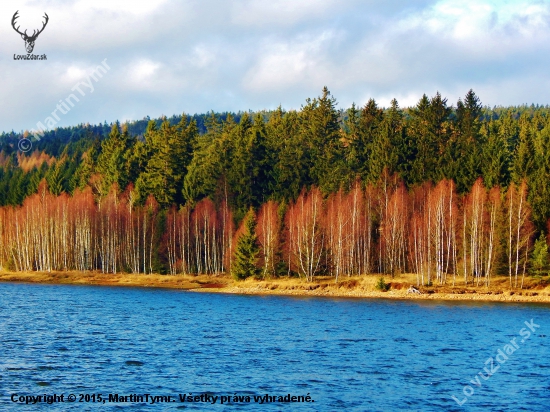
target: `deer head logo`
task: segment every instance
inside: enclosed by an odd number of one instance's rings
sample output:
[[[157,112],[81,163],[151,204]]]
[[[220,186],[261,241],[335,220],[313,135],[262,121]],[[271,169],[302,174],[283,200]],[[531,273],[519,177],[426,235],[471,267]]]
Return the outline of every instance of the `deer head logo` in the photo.
[[[21,35],[21,36],[25,42],[25,46],[28,54],[32,53],[34,46],[36,40],[39,34],[43,31],[47,24],[49,19],[48,14],[44,13],[45,22],[43,22],[43,26],[39,31],[33,30],[33,34],[30,36],[27,35],[27,30],[24,32],[19,31],[19,26],[15,28],[16,20],[18,17],[18,11],[16,11],[12,19],[12,26],[17,33]]]

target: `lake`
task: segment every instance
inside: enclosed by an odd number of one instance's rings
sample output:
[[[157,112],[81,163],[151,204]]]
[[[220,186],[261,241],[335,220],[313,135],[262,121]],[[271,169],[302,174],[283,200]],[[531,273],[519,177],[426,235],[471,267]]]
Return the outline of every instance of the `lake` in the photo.
[[[496,411],[501,410],[550,411],[550,338],[549,305],[375,300],[358,299],[228,295],[156,289],[1,283],[0,288],[0,410],[223,410],[396,411]],[[68,396],[73,394],[77,401],[70,402]]]

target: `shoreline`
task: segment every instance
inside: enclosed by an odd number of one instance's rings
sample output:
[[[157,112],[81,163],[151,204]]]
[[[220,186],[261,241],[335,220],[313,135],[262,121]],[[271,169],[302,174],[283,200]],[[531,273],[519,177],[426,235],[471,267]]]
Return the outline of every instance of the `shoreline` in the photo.
[[[531,278],[528,287],[521,289],[506,288],[509,279],[505,277],[494,278],[492,286],[458,285],[454,287],[446,285],[441,285],[430,287],[419,287],[421,294],[407,293],[408,286],[414,285],[411,281],[415,275],[402,275],[392,279],[387,279],[391,285],[390,290],[385,292],[376,290],[374,286],[380,275],[372,275],[346,277],[336,284],[333,278],[320,278],[310,282],[295,278],[279,278],[267,280],[259,280],[249,279],[238,282],[226,275],[203,275],[193,276],[189,275],[127,274],[104,274],[96,272],[13,272],[1,271],[0,282],[103,286],[158,288],[181,290],[202,293],[222,293],[227,294],[332,297],[343,297],[368,299],[421,300],[508,302],[519,303],[550,303],[550,286],[535,284]]]
[[[344,289],[323,291],[302,289],[288,290],[273,290],[259,286],[251,286],[249,287],[233,286],[217,289],[191,289],[190,292],[205,293],[217,293],[251,295],[263,295],[284,296],[307,297],[346,298],[367,299],[383,299],[407,301],[427,301],[494,302],[525,303],[537,303],[550,304],[550,295],[535,295],[533,296],[504,293],[500,294],[482,293],[477,292],[471,293],[431,293],[413,294],[400,291],[389,291],[385,292],[377,291],[349,290]]]

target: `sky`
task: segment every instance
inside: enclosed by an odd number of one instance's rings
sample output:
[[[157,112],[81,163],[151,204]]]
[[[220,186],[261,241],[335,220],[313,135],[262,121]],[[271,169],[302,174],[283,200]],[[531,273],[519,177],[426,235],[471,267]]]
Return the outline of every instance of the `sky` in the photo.
[[[353,103],[361,107],[372,97],[383,107],[396,97],[401,107],[414,106],[424,93],[431,97],[438,91],[453,105],[472,88],[485,105],[550,104],[550,0],[215,0],[22,0],[0,2],[0,131],[36,130],[38,122],[50,128],[87,123],[122,121],[185,113],[273,109],[280,105],[285,109],[300,109],[307,98],[318,97],[325,85],[337,100],[339,108],[348,108]],[[19,31],[30,33],[42,27],[45,12],[50,19],[36,40],[33,55],[47,55],[47,60],[21,60],[16,57],[27,55],[24,41],[11,25],[12,17],[17,10]],[[57,106],[68,98],[73,106]]]

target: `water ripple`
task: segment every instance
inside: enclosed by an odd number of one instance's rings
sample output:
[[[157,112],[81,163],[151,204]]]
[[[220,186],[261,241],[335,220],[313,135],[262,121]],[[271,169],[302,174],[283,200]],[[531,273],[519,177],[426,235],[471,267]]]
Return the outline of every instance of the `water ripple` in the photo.
[[[0,283],[0,380],[2,387],[0,410],[71,410],[64,404],[26,406],[11,403],[9,394],[98,393],[176,395],[187,393],[221,396],[311,395],[315,404],[261,404],[261,410],[364,411],[517,410],[546,411],[550,402],[548,318],[549,307],[544,305],[507,305],[487,303],[397,302],[382,300],[333,299],[205,294],[160,290],[16,284]],[[481,386],[470,383],[486,367],[485,362],[514,338],[530,318],[542,326],[487,380],[479,379]],[[158,410],[190,410],[225,409],[225,404],[175,403],[159,406]],[[464,386],[471,386],[475,392],[461,408],[451,397],[464,399]],[[100,406],[103,411],[126,410],[128,405],[110,403]],[[253,405],[233,403],[231,409],[259,409]],[[134,403],[131,409],[150,410],[150,405]],[[82,410],[98,408],[80,404]]]

